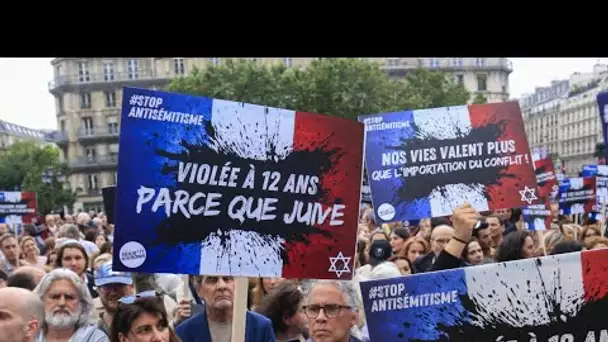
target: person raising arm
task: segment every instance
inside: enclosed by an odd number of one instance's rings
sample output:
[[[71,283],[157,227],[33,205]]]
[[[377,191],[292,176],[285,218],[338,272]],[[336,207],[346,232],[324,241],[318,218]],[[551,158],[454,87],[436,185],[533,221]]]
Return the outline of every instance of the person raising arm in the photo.
[[[464,249],[471,238],[473,229],[477,223],[481,216],[469,203],[467,203],[458,207],[454,210],[452,218],[453,232],[452,238],[438,256],[430,271],[436,271],[457,268],[465,266],[464,262],[461,258]]]

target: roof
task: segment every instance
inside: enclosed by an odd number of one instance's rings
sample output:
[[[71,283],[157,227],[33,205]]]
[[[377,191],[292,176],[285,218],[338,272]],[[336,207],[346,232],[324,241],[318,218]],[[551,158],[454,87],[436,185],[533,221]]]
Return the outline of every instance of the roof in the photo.
[[[5,133],[9,135],[33,139],[44,140],[51,140],[50,137],[52,133],[34,129],[29,128],[14,124],[6,121],[0,120],[0,133]]]

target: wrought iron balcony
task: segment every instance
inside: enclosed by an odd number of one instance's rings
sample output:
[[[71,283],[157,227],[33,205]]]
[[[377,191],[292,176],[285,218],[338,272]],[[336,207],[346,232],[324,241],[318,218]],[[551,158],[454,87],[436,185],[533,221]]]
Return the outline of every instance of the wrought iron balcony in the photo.
[[[119,133],[119,129],[117,127],[101,126],[96,127],[80,127],[77,132],[77,137],[80,139],[108,138],[111,137],[118,137]]]
[[[81,74],[63,75],[56,77],[47,84],[50,92],[56,91],[61,87],[76,85],[89,85],[122,82],[135,82],[149,80],[168,79],[174,76],[169,73],[161,72],[150,69],[141,69],[136,72],[124,72],[102,73],[87,73]]]
[[[69,160],[68,164],[71,169],[81,169],[95,167],[117,167],[118,159],[117,155],[99,155],[101,156],[89,157],[79,157]]]

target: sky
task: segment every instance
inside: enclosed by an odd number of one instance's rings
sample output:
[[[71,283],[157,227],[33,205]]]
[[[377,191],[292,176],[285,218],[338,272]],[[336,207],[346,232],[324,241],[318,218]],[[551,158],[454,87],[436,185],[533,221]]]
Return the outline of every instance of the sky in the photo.
[[[53,78],[53,70],[50,64],[51,58],[0,58],[0,119],[31,128],[39,128],[56,129],[57,125],[54,100],[48,89],[48,82]],[[513,63],[513,71],[509,78],[511,98],[517,98],[525,93],[532,93],[535,87],[549,85],[551,80],[568,78],[573,72],[591,72],[594,64],[599,60],[603,63],[608,63],[608,58],[509,58]]]

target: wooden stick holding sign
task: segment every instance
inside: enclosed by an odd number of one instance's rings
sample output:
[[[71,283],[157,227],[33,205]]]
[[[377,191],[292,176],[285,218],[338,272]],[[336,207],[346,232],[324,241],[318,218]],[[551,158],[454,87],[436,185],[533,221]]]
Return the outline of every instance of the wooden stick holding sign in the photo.
[[[599,223],[600,224],[601,234],[602,237],[605,236],[606,228],[606,202],[608,199],[604,198],[602,198],[602,206],[601,213],[602,217]]]
[[[247,277],[235,277],[235,286],[233,306],[232,333],[231,331],[231,342],[245,342],[246,315],[247,311],[248,289],[249,282]]]

